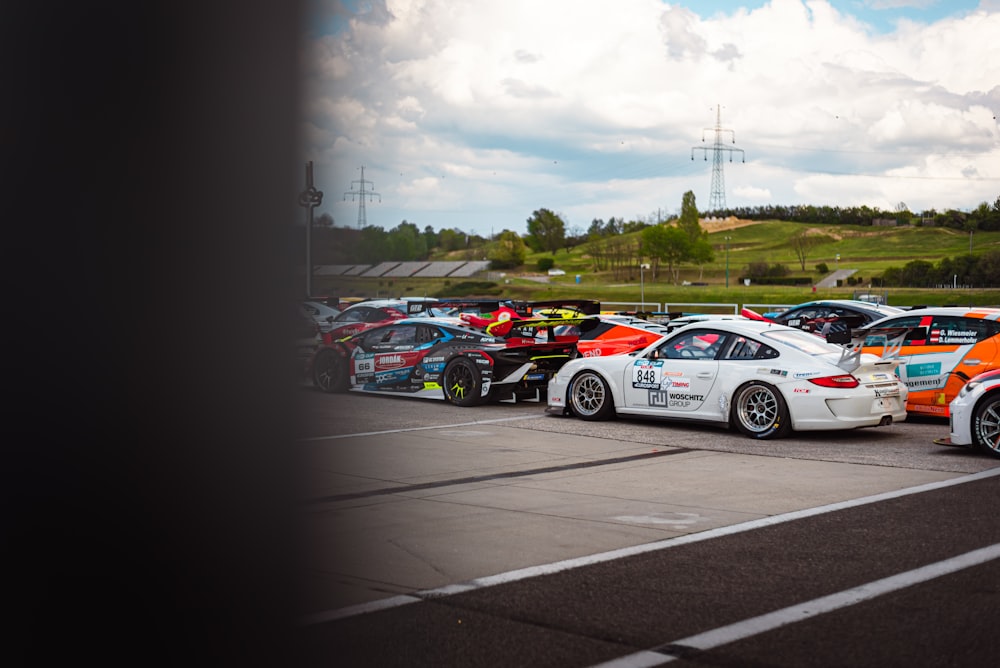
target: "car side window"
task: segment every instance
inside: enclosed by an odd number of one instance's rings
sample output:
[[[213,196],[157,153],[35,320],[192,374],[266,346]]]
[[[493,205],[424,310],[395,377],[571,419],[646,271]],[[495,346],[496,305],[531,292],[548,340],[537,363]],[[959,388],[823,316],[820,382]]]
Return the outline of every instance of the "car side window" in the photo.
[[[995,322],[976,318],[968,318],[953,316],[941,316],[934,319],[928,333],[928,345],[962,345],[976,343],[996,334]]]
[[[882,326],[889,328],[900,327],[906,327],[917,328],[908,332],[904,338],[903,345],[911,346],[924,345],[926,336],[926,331],[919,327],[921,319],[918,315],[909,317],[902,317],[891,321],[885,322]],[[864,342],[863,346],[884,346],[886,343],[886,337],[882,334],[875,334],[867,337]]]
[[[416,343],[425,343],[433,341],[441,337],[441,332],[437,328],[423,325],[417,326],[416,335]]]
[[[367,317],[371,310],[369,307],[360,307],[345,310],[335,318],[335,321],[340,322],[367,322]]]
[[[777,350],[759,341],[740,336],[734,336],[731,342],[727,347],[725,353],[722,358],[729,360],[770,359],[778,356]]]
[[[698,329],[677,337],[670,339],[658,348],[654,357],[672,359],[714,359],[717,353],[720,344],[726,336],[722,333],[712,330]]]
[[[363,334],[362,334],[358,343],[360,348],[369,352],[381,344],[382,337],[385,335],[385,331],[381,329],[376,329]]]
[[[415,328],[411,326],[388,327],[381,340],[381,344],[393,346],[412,345],[416,340],[416,335]]]

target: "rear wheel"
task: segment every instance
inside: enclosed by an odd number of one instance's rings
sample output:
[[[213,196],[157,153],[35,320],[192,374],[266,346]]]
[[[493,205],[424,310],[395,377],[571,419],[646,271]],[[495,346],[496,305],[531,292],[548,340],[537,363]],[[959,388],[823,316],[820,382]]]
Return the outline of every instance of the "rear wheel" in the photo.
[[[482,391],[482,377],[477,365],[467,358],[459,357],[448,364],[443,375],[443,388],[445,399],[452,404],[463,407],[475,406],[483,402]]]
[[[782,437],[790,431],[790,420],[787,406],[779,391],[773,386],[759,382],[751,382],[739,388],[734,395],[731,411],[731,421],[742,434],[755,439],[768,439]]]
[[[1000,392],[994,392],[981,400],[975,411],[972,426],[973,439],[978,448],[985,453],[1000,459]]]
[[[325,392],[345,392],[348,388],[350,382],[347,371],[347,360],[334,350],[326,349],[318,352],[313,365],[313,379],[315,386]]]
[[[583,371],[572,379],[568,392],[568,404],[574,414],[584,420],[603,420],[614,416],[614,404],[608,383],[598,374],[591,371]]]

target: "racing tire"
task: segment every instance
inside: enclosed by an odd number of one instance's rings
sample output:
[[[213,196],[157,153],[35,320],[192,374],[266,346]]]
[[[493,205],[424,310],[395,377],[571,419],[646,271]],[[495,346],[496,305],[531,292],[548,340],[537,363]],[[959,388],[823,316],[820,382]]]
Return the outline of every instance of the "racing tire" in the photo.
[[[448,364],[442,376],[444,397],[449,403],[462,407],[471,407],[483,403],[482,388],[483,381],[480,370],[474,362],[464,357],[459,357]]]
[[[327,349],[319,352],[314,360],[313,369],[313,381],[316,387],[325,392],[332,393],[346,392],[349,386],[350,380],[347,373],[346,360],[334,350]]]
[[[972,421],[971,428],[974,444],[983,452],[995,458],[1000,458],[1000,392],[994,392],[987,395],[980,401],[975,410]]]
[[[742,434],[751,438],[762,440],[782,437],[789,433],[791,426],[790,415],[785,401],[779,391],[771,385],[755,381],[739,387],[733,396],[731,408],[731,421]]]
[[[590,371],[583,371],[575,376],[570,383],[567,394],[567,405],[576,416],[583,420],[590,421],[605,420],[614,417],[615,411],[613,398],[608,384],[598,373]]]

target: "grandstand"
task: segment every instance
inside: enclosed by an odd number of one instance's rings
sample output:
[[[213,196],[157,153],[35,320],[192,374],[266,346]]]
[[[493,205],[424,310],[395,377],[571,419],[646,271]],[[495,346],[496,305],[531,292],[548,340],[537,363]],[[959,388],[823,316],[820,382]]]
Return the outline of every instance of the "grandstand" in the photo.
[[[478,261],[398,262],[393,261],[381,263],[377,265],[319,265],[314,268],[314,275],[321,276],[397,277],[416,277],[420,278],[437,277],[470,277],[489,268],[489,261]]]
[[[468,262],[463,266],[449,274],[449,277],[470,277],[481,271],[489,269],[490,261],[486,260],[474,261]]]
[[[401,264],[398,262],[383,262],[361,273],[360,276],[365,277],[377,277],[385,275],[389,271]]]
[[[321,276],[326,276],[349,275],[351,271],[357,269],[360,265],[320,265],[314,268],[314,275]],[[371,265],[361,265],[361,270],[369,267]]]
[[[430,264],[427,262],[404,262],[383,274],[384,277],[410,277]]]
[[[466,261],[441,261],[439,262],[432,262],[412,275],[414,277],[445,277],[466,264]]]
[[[370,269],[371,265],[364,264],[366,265],[353,265],[352,268],[345,272],[344,271],[344,275],[349,276],[357,276]]]

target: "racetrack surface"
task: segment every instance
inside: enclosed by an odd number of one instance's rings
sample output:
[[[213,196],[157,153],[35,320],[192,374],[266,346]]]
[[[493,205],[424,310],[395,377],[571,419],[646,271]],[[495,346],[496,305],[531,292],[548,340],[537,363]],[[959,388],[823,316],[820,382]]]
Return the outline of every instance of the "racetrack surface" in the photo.
[[[914,421],[882,428],[759,443],[716,428],[641,421],[597,423],[547,416],[537,403],[459,409],[437,402],[352,395],[332,397],[303,388],[303,407],[310,416],[300,443],[308,465],[301,505],[309,548],[303,581],[302,640],[311,665],[343,660],[349,665],[520,665],[585,666],[626,657],[626,665],[654,665],[667,661],[704,665],[980,665],[1000,655],[985,613],[1000,606],[995,558],[942,575],[959,555],[1000,544],[1000,526],[995,520],[998,462],[967,450],[934,446],[932,439],[947,432],[946,421]],[[899,585],[858,604],[859,591],[892,576]],[[714,646],[699,635],[710,631],[735,641]],[[822,600],[849,600],[827,610]],[[910,575],[930,567],[933,576]]]

